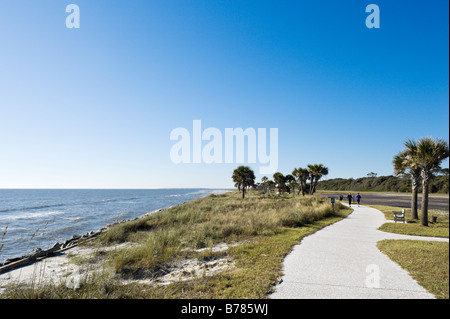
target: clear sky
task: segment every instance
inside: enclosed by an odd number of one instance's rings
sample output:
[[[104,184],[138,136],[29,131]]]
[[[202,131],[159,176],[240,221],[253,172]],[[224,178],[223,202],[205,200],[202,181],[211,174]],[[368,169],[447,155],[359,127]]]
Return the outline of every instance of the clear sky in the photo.
[[[449,138],[449,2],[441,0],[413,1],[400,0],[290,1],[240,0],[135,0],[131,1],[77,0],[0,0],[0,188],[113,188],[232,187],[231,174],[238,164],[173,164],[169,153],[175,142],[170,140],[170,131],[181,126],[192,132],[193,120],[201,120],[203,128],[214,127],[224,132],[225,128],[278,128],[279,171],[287,175],[293,168],[321,162],[330,169],[328,178],[362,177],[372,171],[384,176],[393,174],[391,160],[402,149],[405,139],[431,136]],[[380,29],[367,29],[365,8],[372,2],[380,7]],[[80,29],[66,28],[66,6],[73,3],[80,7]],[[258,165],[251,165],[258,174]]]

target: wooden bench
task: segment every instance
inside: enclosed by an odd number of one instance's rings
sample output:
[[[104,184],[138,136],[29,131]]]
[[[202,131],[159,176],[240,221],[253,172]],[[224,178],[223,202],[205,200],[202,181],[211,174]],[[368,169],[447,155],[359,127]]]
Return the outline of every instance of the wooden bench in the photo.
[[[405,216],[405,209],[402,209],[402,211],[393,211],[394,222],[396,223],[398,221],[403,221],[403,223],[406,223]]]

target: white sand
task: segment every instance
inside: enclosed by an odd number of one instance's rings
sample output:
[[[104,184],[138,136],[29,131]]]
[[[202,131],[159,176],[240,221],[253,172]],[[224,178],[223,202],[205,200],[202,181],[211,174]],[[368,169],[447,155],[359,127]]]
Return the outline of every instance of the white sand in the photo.
[[[62,252],[55,256],[45,258],[34,263],[0,274],[0,295],[8,285],[27,283],[31,283],[34,287],[51,283],[56,284],[62,283],[71,288],[77,288],[82,280],[95,273],[102,274],[113,274],[104,264],[104,261],[97,258],[95,263],[76,263],[77,260],[85,260],[91,256],[96,252],[101,251],[105,252],[120,249],[129,248],[133,244],[128,243],[109,247],[95,248],[76,246]],[[121,279],[122,283],[126,284],[131,283],[142,283],[152,285],[167,285],[174,282],[189,280],[203,276],[211,276],[228,269],[234,266],[232,261],[228,258],[219,258],[206,261],[194,258],[192,259],[185,259],[165,266],[164,270],[157,276],[141,276],[140,278],[126,279]],[[212,247],[213,251],[223,251],[229,248],[228,244],[223,243]],[[196,251],[199,252],[206,249],[200,249]]]

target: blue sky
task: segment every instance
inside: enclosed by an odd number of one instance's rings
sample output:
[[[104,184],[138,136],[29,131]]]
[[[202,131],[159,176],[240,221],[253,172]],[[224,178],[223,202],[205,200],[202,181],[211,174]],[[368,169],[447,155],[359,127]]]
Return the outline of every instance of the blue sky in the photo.
[[[448,1],[387,1],[383,0],[363,1],[208,1],[204,0],[112,1],[1,0],[0,9],[0,188],[111,188],[232,187],[231,173],[238,164],[174,164],[169,157],[174,142],[169,139],[172,130],[180,126],[192,131],[193,120],[201,120],[204,128],[278,128],[279,171],[287,175],[293,168],[313,163],[324,163],[330,170],[329,177],[362,177],[372,171],[382,175],[392,175],[392,157],[400,151],[406,139],[433,136],[448,139],[449,131],[449,31]],[[367,29],[365,6],[373,2],[380,7],[381,29]],[[81,28],[66,29],[66,6],[72,3],[79,5]]]

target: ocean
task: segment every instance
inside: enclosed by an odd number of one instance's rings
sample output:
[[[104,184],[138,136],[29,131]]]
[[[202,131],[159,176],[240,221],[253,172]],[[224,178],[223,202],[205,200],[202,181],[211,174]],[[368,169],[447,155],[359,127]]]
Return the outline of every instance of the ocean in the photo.
[[[57,242],[61,243],[75,235],[83,235],[91,231],[96,231],[109,224],[119,221],[133,219],[154,211],[165,208],[222,191],[209,189],[186,189],[116,190],[91,190],[47,189],[0,189],[0,264],[4,259],[22,256],[35,248],[47,249]]]

